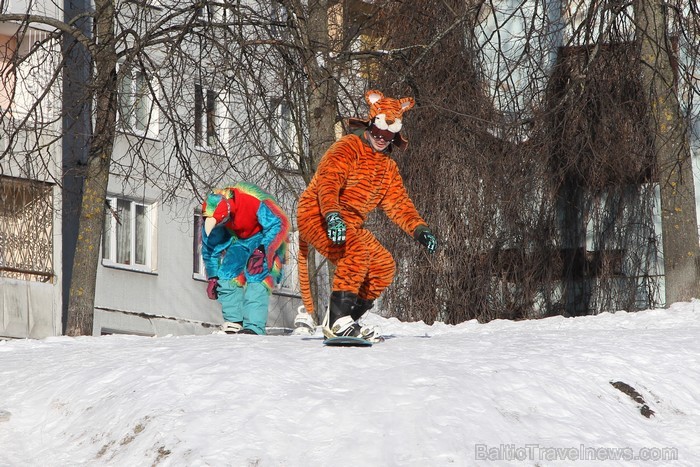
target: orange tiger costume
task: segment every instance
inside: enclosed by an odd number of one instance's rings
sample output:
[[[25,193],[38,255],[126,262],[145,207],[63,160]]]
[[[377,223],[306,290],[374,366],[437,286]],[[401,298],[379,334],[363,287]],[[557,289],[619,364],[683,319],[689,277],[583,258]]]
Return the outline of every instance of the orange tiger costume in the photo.
[[[307,258],[310,244],[336,266],[328,315],[329,326],[324,326],[325,336],[350,335],[371,338],[374,331],[364,329],[355,321],[373,306],[373,302],[392,281],[395,271],[395,264],[391,255],[363,225],[369,213],[378,207],[384,210],[390,219],[408,234],[413,236],[433,252],[437,244],[426,223],[417,211],[406,191],[396,163],[388,155],[393,145],[404,148],[408,143],[400,134],[402,114],[414,106],[413,98],[392,99],[384,97],[380,91],[372,90],[366,93],[365,98],[370,107],[369,120],[352,119],[349,123],[359,131],[344,136],[330,147],[321,160],[313,178],[299,200],[297,215],[300,248],[299,263],[300,286],[304,306],[309,314],[315,313],[309,285]],[[341,237],[332,238],[330,223],[332,217],[339,217],[343,225]],[[335,323],[341,318],[342,323]]]

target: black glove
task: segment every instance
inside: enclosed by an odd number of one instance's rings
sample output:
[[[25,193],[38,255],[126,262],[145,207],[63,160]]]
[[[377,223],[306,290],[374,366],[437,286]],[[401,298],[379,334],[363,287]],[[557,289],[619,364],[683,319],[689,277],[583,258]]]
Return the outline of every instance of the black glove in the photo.
[[[437,239],[435,236],[427,226],[421,225],[415,230],[414,234],[414,238],[421,244],[426,247],[427,251],[431,254],[435,252],[437,248],[438,244]]]
[[[331,212],[326,216],[327,228],[327,234],[329,239],[335,244],[341,244],[345,242],[346,238],[346,225],[342,218],[338,212]]]

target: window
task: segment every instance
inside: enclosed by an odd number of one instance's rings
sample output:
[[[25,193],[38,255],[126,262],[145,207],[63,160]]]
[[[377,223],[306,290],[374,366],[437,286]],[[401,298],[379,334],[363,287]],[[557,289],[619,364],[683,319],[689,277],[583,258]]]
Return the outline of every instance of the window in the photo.
[[[0,176],[0,276],[23,280],[47,282],[53,278],[53,193],[51,185],[34,181]]]
[[[197,17],[198,20],[208,23],[226,23],[227,14],[227,10],[225,6],[221,5],[210,4],[206,4],[206,5],[198,7],[196,11]]]
[[[202,147],[215,147],[218,139],[217,128],[217,95],[213,90],[205,89],[200,84],[195,84],[195,145]]]
[[[60,100],[55,96],[58,91],[54,75],[56,67],[61,67],[61,48],[60,41],[54,38],[47,32],[32,28],[26,28],[21,34],[1,33],[0,39],[0,108],[8,113],[2,117],[10,117],[18,120],[41,124],[53,122],[57,117],[57,110],[60,110]]]
[[[148,76],[139,70],[134,70],[124,74],[120,83],[119,102],[119,111],[120,123],[123,130],[140,135],[146,135],[152,137],[157,136],[157,128],[155,124],[155,115],[151,88],[149,87]]]
[[[204,266],[201,252],[202,230],[203,217],[200,212],[194,212],[193,231],[193,277],[197,279],[206,279],[206,272]]]
[[[297,132],[292,112],[291,106],[285,101],[280,100],[273,104],[274,108],[274,113],[272,117],[272,133],[270,141],[270,156],[276,167],[284,170],[297,171],[299,153],[297,141]]]
[[[155,253],[156,213],[155,206],[119,198],[107,198],[108,208],[106,213],[102,247],[103,264],[127,266],[131,269],[146,271],[155,271]]]
[[[271,5],[271,13],[270,17],[271,21],[271,36],[278,39],[287,39],[289,36],[289,31],[286,26],[289,16],[286,7],[277,0],[272,0]]]

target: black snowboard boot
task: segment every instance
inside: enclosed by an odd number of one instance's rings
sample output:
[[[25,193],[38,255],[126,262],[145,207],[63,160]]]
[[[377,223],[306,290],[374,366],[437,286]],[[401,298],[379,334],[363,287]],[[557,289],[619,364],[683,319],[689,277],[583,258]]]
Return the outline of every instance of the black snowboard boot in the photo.
[[[371,300],[358,297],[353,306],[351,310],[351,315],[354,321],[358,321],[366,312],[372,308],[374,304],[374,300]]]
[[[341,291],[335,291],[331,293],[327,324],[324,328],[324,335],[329,338],[331,337],[346,336],[361,337],[361,328],[355,321],[352,316],[352,309],[358,299],[357,295],[351,292]]]

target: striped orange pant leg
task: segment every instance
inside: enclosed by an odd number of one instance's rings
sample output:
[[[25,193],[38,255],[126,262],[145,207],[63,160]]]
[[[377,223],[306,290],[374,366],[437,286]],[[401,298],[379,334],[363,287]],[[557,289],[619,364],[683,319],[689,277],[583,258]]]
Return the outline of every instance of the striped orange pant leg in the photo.
[[[392,256],[379,242],[372,233],[364,229],[349,229],[343,255],[335,261],[336,270],[333,282],[333,290],[348,291],[358,294],[362,298],[373,300],[379,297],[383,291],[391,284],[395,273],[395,263]]]

